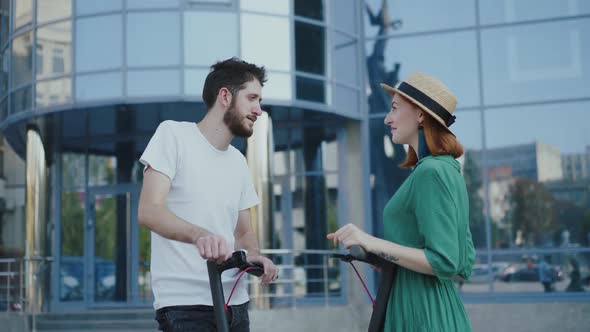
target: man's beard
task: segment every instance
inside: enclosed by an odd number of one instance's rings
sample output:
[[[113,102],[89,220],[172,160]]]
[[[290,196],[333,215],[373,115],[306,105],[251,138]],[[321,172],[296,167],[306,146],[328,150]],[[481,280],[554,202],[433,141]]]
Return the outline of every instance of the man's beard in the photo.
[[[250,137],[253,133],[253,129],[243,123],[243,120],[246,119],[246,116],[241,116],[233,101],[229,108],[226,112],[223,119],[225,124],[227,125],[232,135],[240,137],[246,138]]]

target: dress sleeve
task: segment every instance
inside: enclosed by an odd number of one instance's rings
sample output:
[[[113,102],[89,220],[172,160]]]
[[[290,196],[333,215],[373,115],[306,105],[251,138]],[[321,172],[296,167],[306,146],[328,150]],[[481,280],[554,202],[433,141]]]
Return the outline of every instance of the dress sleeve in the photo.
[[[159,125],[139,160],[145,167],[144,172],[148,166],[165,175],[172,181],[177,172],[178,156],[178,148],[175,136],[171,127],[172,122],[168,121],[164,121]]]
[[[435,169],[428,168],[415,175],[415,213],[419,231],[424,239],[424,252],[436,276],[440,279],[448,280],[458,274],[461,259],[460,246],[459,235],[456,205],[448,188],[440,178]]]

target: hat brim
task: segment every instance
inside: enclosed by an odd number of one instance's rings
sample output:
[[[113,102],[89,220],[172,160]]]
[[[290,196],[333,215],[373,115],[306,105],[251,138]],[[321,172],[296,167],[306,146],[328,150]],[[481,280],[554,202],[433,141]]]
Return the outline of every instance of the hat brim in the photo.
[[[412,97],[402,91],[399,90],[384,83],[380,83],[381,87],[387,92],[392,95],[399,94],[403,96],[419,107],[430,115],[439,123],[450,133],[454,136],[456,136],[449,128],[446,124],[444,120],[443,120],[436,114],[421,103],[416,100]]]

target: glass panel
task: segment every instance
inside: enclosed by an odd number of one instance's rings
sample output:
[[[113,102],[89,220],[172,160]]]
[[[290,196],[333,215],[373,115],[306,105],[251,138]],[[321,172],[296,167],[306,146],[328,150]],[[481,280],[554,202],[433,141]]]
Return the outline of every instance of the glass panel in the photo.
[[[43,81],[36,84],[36,105],[39,107],[45,107],[59,104],[63,104],[71,102],[71,94],[72,86],[70,78],[65,78],[61,79],[47,81]]]
[[[127,66],[132,67],[143,66],[176,65],[180,64],[180,14],[176,12],[170,13],[130,13],[127,17]]]
[[[484,98],[487,105],[571,98],[586,97],[590,95],[590,68],[583,65],[583,59],[589,59],[590,39],[590,19],[571,20],[541,24],[525,25],[503,28],[482,30],[482,52],[484,87]],[[547,92],[547,86],[553,87]]]
[[[55,75],[70,74],[72,65],[71,50],[71,21],[45,26],[37,31],[36,68],[36,72],[37,80]]]
[[[236,55],[239,51],[238,41],[237,16],[235,13],[190,12],[189,12],[184,12],[184,60],[186,65],[201,65],[210,66],[217,61],[226,59]]]
[[[370,9],[368,14],[365,17],[365,36],[376,37],[382,24],[382,17],[380,16],[383,4],[387,2],[387,15],[390,24],[386,34],[409,33],[421,31],[433,31],[464,27],[473,27],[475,24],[475,1],[471,0],[445,0],[432,2],[428,0],[399,0],[393,1],[369,0],[367,3]]]
[[[336,29],[345,31],[351,34],[356,35],[358,25],[357,24],[358,20],[357,15],[358,10],[360,9],[364,9],[364,3],[360,3],[359,9],[357,10],[357,5],[358,1],[354,0],[340,0],[336,1],[331,1],[331,7],[332,11],[331,15],[333,19],[333,23]]]
[[[271,72],[267,72],[267,81],[264,86],[262,91],[263,99],[268,100],[283,100],[292,101],[292,77],[290,74]]]
[[[289,15],[290,11],[290,1],[286,0],[241,0],[240,2],[241,10],[260,12],[272,14],[283,15]]]
[[[385,39],[369,42],[366,47],[368,56],[367,62],[369,78],[372,89],[382,90],[378,83],[396,81],[404,78],[414,71],[419,71],[427,73],[437,78],[450,88],[458,100],[458,107],[479,106],[479,92],[476,39],[476,34],[472,31],[459,32],[403,38]],[[437,50],[437,56],[433,57],[431,53],[422,51],[425,44]],[[389,96],[387,102],[385,112],[389,109]]]
[[[209,69],[186,69],[184,72],[184,94],[187,95],[202,97],[202,92],[204,84],[206,77],[209,73]]]
[[[11,113],[17,113],[23,111],[32,109],[32,86],[28,86],[15,91],[12,94],[12,104]]]
[[[325,102],[325,82],[321,80],[314,79],[303,77],[298,76],[296,79],[296,98],[298,99],[311,101],[323,103]]]
[[[116,179],[117,167],[117,158],[113,156],[107,156],[91,154],[89,157],[89,186],[97,186],[113,184],[117,183]]]
[[[334,95],[333,93],[334,98],[333,105],[337,113],[359,113],[359,91],[346,87],[335,85],[333,86]]]
[[[8,64],[9,56],[9,52],[8,54],[9,49],[7,48],[2,54],[0,58],[0,96],[4,97],[7,93],[8,91],[9,69]]]
[[[32,18],[33,0],[20,0],[18,1],[13,1],[14,11],[13,25],[15,30],[24,25],[31,23]]]
[[[76,0],[76,15],[82,15],[98,13],[121,10],[122,6],[123,0],[103,0],[99,1],[93,0]]]
[[[318,20],[324,20],[324,9],[323,0],[294,0],[294,7],[295,15]]]
[[[505,253],[494,253],[494,266],[499,266],[495,274],[494,291],[502,293],[525,292],[544,293],[551,292],[582,292],[588,290],[588,268],[590,261],[590,254],[586,252],[582,253],[542,252],[528,252],[523,254]]]
[[[567,180],[565,164],[566,155],[584,155],[588,153],[587,142],[587,134],[590,130],[590,115],[587,111],[590,103],[586,102],[499,109],[485,111],[488,148],[487,152],[490,193],[490,218],[493,224],[493,243],[495,247],[555,246],[559,244],[556,232],[567,228],[573,234],[585,234],[589,231],[580,229],[580,220],[585,213],[580,207],[587,207],[590,194],[590,184],[581,179],[575,182]],[[473,154],[478,165],[483,165],[483,156],[481,152]]]
[[[61,217],[60,215],[61,231],[60,284],[59,297],[60,301],[79,301],[83,300],[84,280],[84,255],[85,193],[81,191],[79,192],[64,192],[61,196]]]
[[[151,304],[153,301],[152,294],[150,270],[150,259],[151,233],[149,229],[145,227],[139,227],[139,244],[138,277],[138,283],[139,301],[142,302]]]
[[[62,185],[67,188],[72,187],[80,187],[84,186],[85,182],[85,154],[77,153],[62,153],[62,172]]]
[[[10,24],[9,26],[10,14],[10,0],[0,0],[0,47],[4,46],[8,41],[9,30]]]
[[[76,78],[76,99],[81,101],[90,100],[96,100],[118,98],[122,97],[123,93],[122,72],[111,72],[109,73],[78,75]]]
[[[127,8],[130,9],[153,8],[163,8],[178,7],[180,3],[180,0],[127,0]]]
[[[75,47],[76,63],[76,71],[80,72],[85,71],[115,68],[122,66],[122,38],[123,34],[122,27],[122,15],[110,15],[106,16],[78,19],[76,23],[76,43]]]
[[[479,0],[479,11],[480,19],[482,24],[491,24],[541,19],[554,18],[568,16],[581,15],[590,13],[590,5],[587,1],[571,0],[562,1],[546,0],[506,0],[502,1],[492,0]]]
[[[288,18],[278,17],[270,17],[265,15],[245,14],[241,14],[241,52],[242,58],[246,61],[258,64],[264,65],[267,70],[291,71],[291,33],[290,22]],[[269,45],[273,45],[273,52],[267,51]]]
[[[15,38],[13,41],[12,51],[13,55],[12,60],[12,82],[11,87],[14,88],[26,83],[32,82],[32,33],[28,32]]]
[[[321,75],[325,75],[325,29],[322,27],[296,21],[295,24],[295,60],[296,70]]]
[[[180,72],[177,70],[153,70],[151,71],[144,71],[138,72],[132,71],[128,72],[127,81],[127,93],[129,97],[165,96],[176,95],[180,95]]]
[[[333,47],[332,70],[333,79],[336,81],[346,83],[353,86],[358,86],[360,83],[358,79],[359,76],[357,62],[358,64],[357,44],[356,39],[351,38],[337,32],[333,34],[334,42]]]
[[[98,302],[107,301],[126,301],[128,296],[127,284],[128,266],[128,232],[131,222],[130,193],[114,195],[110,194],[104,195],[96,195],[93,200],[94,214],[94,300]]]
[[[70,17],[72,13],[72,0],[37,0],[37,24],[64,18]]]
[[[0,101],[0,121],[4,121],[8,115],[8,98],[6,97]],[[1,171],[3,172],[3,169],[0,170]]]

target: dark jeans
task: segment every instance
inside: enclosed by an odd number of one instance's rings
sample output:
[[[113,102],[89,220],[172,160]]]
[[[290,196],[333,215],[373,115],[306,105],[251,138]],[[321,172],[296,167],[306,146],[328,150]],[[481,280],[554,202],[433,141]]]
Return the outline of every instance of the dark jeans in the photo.
[[[158,329],[165,332],[182,332],[195,331],[212,332],[217,331],[215,315],[212,306],[198,305],[192,305],[190,306],[173,306],[161,308],[156,311],[156,319],[159,324]],[[230,306],[226,314],[229,327],[232,332],[249,332],[248,302],[241,305]]]

